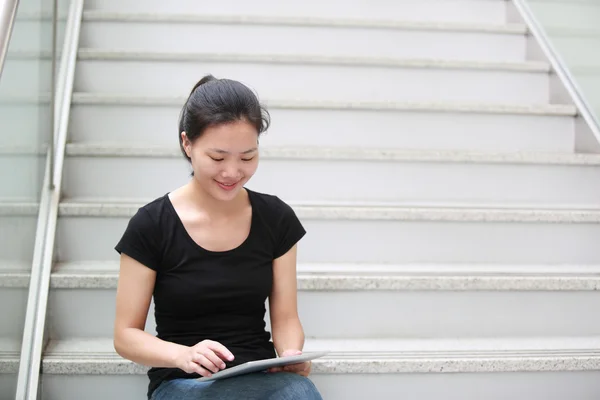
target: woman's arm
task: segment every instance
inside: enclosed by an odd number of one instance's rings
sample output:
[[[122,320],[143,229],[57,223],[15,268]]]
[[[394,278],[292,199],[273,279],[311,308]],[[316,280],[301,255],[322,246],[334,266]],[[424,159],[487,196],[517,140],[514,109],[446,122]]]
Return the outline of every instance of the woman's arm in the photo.
[[[223,360],[233,360],[233,355],[224,346],[217,342],[206,340],[191,347],[184,346],[162,340],[144,331],[147,316],[156,278],[156,272],[140,263],[127,255],[122,254],[120,272],[116,302],[116,315],[114,329],[114,347],[118,354],[124,358],[145,366],[172,368],[178,368],[188,373],[197,373],[203,376],[211,376],[210,372],[216,372],[226,367]]]
[[[274,344],[278,354],[281,355],[288,350],[302,350],[304,343],[304,332],[298,315],[297,304],[297,282],[296,271],[297,245],[294,245],[286,254],[274,260],[273,265],[273,284],[272,291],[269,301],[272,334]]]
[[[144,331],[156,277],[156,272],[122,253],[116,300],[116,315],[114,327],[114,347],[118,354],[127,359],[146,366],[163,367],[174,367],[177,355],[183,346],[161,340]]]
[[[269,302],[272,334],[274,345],[279,356],[283,357],[302,354],[305,339],[303,329],[297,312],[297,280],[296,273],[297,245],[294,245],[287,253],[275,260],[273,266],[273,287]],[[282,368],[272,368],[270,372],[286,371],[308,376],[311,369],[311,362],[289,365]]]

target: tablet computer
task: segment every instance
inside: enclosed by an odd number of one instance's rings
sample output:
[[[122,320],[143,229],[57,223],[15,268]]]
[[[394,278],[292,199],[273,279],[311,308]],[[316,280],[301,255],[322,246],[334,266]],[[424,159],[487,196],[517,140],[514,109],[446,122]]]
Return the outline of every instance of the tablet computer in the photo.
[[[197,378],[198,381],[208,381],[222,379],[250,373],[264,371],[270,368],[286,366],[286,365],[300,363],[308,361],[325,356],[329,352],[307,352],[300,355],[273,358],[247,362],[212,374],[212,377],[205,377]]]

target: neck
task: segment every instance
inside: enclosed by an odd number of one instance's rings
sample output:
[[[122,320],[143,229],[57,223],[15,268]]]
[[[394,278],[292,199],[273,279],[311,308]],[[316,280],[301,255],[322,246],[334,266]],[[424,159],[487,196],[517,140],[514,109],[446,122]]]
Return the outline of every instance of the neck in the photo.
[[[188,189],[190,196],[194,203],[200,204],[205,211],[210,215],[217,217],[224,216],[228,216],[235,212],[240,210],[246,202],[247,194],[245,190],[240,190],[237,196],[232,201],[225,201],[217,200],[204,190],[196,180],[197,179],[192,179],[188,185]]]

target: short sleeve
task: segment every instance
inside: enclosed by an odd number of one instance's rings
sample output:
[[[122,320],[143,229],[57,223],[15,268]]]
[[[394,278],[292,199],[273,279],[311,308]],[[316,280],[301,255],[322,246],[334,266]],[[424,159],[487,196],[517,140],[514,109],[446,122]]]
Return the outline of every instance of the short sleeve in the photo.
[[[275,246],[274,257],[275,259],[280,257],[287,253],[306,233],[306,231],[292,208],[284,202],[280,200],[282,205],[281,209],[281,213],[277,227],[277,237]]]
[[[161,265],[160,232],[157,225],[151,217],[147,210],[140,208],[135,215],[131,218],[125,231],[122,237],[114,249],[120,254],[123,253],[151,269],[157,271]]]

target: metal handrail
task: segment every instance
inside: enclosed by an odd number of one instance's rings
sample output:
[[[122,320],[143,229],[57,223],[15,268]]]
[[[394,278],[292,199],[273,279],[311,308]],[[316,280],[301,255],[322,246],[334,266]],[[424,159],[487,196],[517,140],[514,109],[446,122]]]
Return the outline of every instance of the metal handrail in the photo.
[[[539,45],[544,54],[548,59],[555,72],[560,80],[564,85],[567,92],[572,99],[579,113],[590,129],[599,145],[600,143],[600,120],[596,117],[589,104],[566,65],[557,51],[550,41],[547,34],[538,21],[533,12],[525,0],[512,0],[515,7],[523,19],[529,30]]]
[[[54,189],[44,191],[41,208],[48,212],[42,232],[39,224],[36,239],[35,258],[31,274],[29,294],[17,386],[17,400],[37,400],[43,349],[45,325],[55,241],[62,180],[64,159],[67,137],[77,55],[83,9],[83,0],[72,0],[66,27],[64,44],[57,82],[54,111],[56,116],[55,122],[52,127],[56,138],[54,164],[54,169],[47,168],[44,182],[54,181]]]
[[[4,0],[0,2],[0,77],[1,77],[8,48],[13,29],[15,19],[19,3],[19,0]]]

